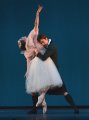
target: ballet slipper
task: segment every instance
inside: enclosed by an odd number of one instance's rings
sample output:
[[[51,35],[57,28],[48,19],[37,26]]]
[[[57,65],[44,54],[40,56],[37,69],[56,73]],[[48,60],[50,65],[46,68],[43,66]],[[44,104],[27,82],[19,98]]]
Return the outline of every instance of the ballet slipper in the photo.
[[[45,101],[45,99],[42,104],[43,109],[43,113],[44,115],[47,111],[47,105]]]
[[[37,101],[36,107],[40,106],[42,103],[44,99],[45,95],[46,94],[41,94],[38,98],[38,103]]]

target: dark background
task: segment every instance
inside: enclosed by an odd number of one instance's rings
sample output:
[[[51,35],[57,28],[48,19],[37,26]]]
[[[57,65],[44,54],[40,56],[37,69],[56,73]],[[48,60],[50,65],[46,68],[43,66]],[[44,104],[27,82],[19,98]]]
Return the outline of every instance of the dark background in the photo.
[[[44,8],[40,16],[40,24],[39,29],[40,33],[44,33],[56,43],[58,48],[59,56],[59,68],[62,79],[65,81],[68,91],[70,92],[74,99],[77,105],[89,105],[89,50],[89,0],[0,0],[0,106],[25,106],[32,105],[31,95],[26,94],[25,87],[25,80],[24,75],[26,71],[26,62],[24,56],[20,54],[20,51],[17,45],[17,43],[18,39],[22,36],[27,36],[33,27],[34,25],[35,14],[37,9],[37,7],[40,3]],[[57,105],[58,106],[62,105],[63,106],[67,105],[67,104],[63,96],[47,96],[46,98],[48,106],[49,105],[55,106]]]

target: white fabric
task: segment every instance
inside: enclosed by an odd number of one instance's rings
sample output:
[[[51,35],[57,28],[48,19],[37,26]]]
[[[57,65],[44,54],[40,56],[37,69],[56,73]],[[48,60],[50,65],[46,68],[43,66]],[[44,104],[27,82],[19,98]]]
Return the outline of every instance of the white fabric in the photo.
[[[51,39],[49,39],[48,45],[50,45],[51,41]]]
[[[29,62],[30,64],[30,62],[34,56],[34,50],[37,49],[39,53],[40,52],[42,54],[44,54],[46,50],[41,44],[37,42],[38,31],[37,33],[35,30],[34,28],[29,34],[27,38],[26,39],[26,46],[27,50],[21,53],[23,54],[24,52],[24,57],[26,53],[27,54],[29,55],[29,61],[27,61],[27,70],[25,75],[27,78],[29,70],[30,66]],[[29,67],[28,65],[29,64]]]
[[[35,57],[33,60],[32,59],[30,64],[29,62],[30,66],[28,76],[26,80],[26,89],[27,93],[38,92],[43,90],[48,87],[52,87],[50,88],[57,86],[61,87],[62,85],[62,81],[59,73],[58,72],[56,67],[50,57],[45,61],[40,60],[38,57]]]
[[[60,76],[55,65],[51,59],[50,56],[47,60],[43,61],[37,57],[36,57],[33,59],[28,61],[27,64],[26,82],[26,90],[28,94],[34,92],[40,92],[40,91],[45,89],[49,87],[53,87],[57,86],[61,87],[62,85],[62,81]],[[27,41],[26,39],[26,44],[29,48],[28,52],[29,52],[30,55],[32,55],[34,51],[35,47],[37,48],[40,53],[41,51],[41,54],[44,54],[46,50],[45,48],[38,43],[37,42],[37,37],[38,33],[36,33],[34,29],[33,29],[28,36]]]

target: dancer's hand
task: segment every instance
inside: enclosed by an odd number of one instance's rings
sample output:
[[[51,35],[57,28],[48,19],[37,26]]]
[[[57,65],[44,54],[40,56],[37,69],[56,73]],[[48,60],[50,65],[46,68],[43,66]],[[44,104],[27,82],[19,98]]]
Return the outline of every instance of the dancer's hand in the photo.
[[[38,7],[37,13],[40,13],[42,10],[43,8],[40,4]]]

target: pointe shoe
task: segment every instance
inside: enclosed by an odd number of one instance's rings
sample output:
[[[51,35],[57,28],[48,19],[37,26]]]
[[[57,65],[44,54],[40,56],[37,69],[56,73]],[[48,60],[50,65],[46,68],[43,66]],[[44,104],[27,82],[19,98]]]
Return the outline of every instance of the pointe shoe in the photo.
[[[41,95],[38,97],[38,101],[36,105],[37,108],[40,104],[42,104],[43,101],[45,96],[43,93],[42,95]]]
[[[44,115],[47,111],[47,105],[45,101],[44,100],[42,104],[43,109],[43,113]]]

